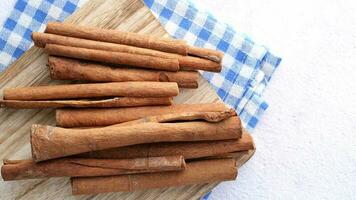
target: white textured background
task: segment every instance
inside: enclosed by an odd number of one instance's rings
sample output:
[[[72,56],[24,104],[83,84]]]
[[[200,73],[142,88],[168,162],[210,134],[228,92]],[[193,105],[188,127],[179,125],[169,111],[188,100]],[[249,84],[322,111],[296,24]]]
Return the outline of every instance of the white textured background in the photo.
[[[219,185],[213,192],[210,199],[214,200],[227,199],[304,199],[356,199],[356,1],[348,0],[335,1],[331,0],[316,0],[312,1],[304,0],[294,1],[260,0],[221,0],[217,1],[205,0],[196,0],[196,3],[209,10],[217,17],[236,27],[238,31],[248,34],[253,40],[270,48],[283,59],[264,95],[270,105],[263,118],[253,133],[257,146],[257,151],[254,157],[244,166],[240,169],[238,181],[226,182]],[[11,10],[14,0],[8,1],[0,0],[0,25],[7,13],[2,11]]]
[[[270,105],[263,118],[253,133],[257,147],[256,155],[239,171],[239,177],[237,181],[220,184],[211,195],[211,200],[230,199],[332,199],[356,199],[356,1],[350,0],[335,1],[331,0],[301,0],[297,1],[257,0],[222,0],[218,1],[196,0],[199,4],[210,10],[217,16],[234,26],[239,31],[245,32],[257,42],[266,45],[283,58],[280,68],[276,72],[264,95]]]

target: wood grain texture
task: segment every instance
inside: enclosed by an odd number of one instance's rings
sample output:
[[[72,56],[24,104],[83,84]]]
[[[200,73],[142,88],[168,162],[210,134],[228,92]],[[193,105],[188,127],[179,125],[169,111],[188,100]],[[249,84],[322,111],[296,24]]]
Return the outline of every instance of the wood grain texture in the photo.
[[[183,187],[152,190],[127,193],[114,193],[85,196],[72,196],[69,180],[68,178],[50,178],[52,179],[17,181],[11,182],[0,182],[0,199],[198,199],[204,194],[212,189],[217,183],[188,186]],[[157,36],[170,37],[140,0],[127,0],[123,1],[111,0],[92,0],[83,6],[65,21],[69,23],[94,26],[119,30],[136,32]],[[5,108],[0,110],[0,159],[23,159],[30,158],[30,153],[29,136],[31,124],[35,123],[55,125],[54,110],[49,109],[41,110],[17,110]],[[36,47],[33,47],[8,68],[0,74],[0,98],[2,98],[3,88],[53,84],[64,83],[69,83],[64,81],[56,81],[50,80],[49,72],[46,65],[48,56],[44,54],[43,50]],[[174,99],[175,102],[184,103],[215,102],[219,100],[216,94],[206,81],[200,77],[199,82],[199,88],[196,90],[182,89],[180,95]],[[253,154],[254,150],[240,156],[238,162],[241,167]]]

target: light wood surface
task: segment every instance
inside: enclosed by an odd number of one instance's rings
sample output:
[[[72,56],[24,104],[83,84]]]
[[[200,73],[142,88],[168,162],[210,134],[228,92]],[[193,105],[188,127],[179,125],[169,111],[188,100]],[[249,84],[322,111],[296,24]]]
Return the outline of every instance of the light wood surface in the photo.
[[[0,181],[0,199],[166,199],[198,199],[207,192],[211,190],[218,183],[205,184],[181,187],[142,191],[127,193],[114,193],[85,196],[72,196],[70,187],[69,178],[52,178],[50,179],[16,181],[6,182]],[[158,36],[169,37],[168,35],[158,22],[140,0],[93,0],[84,5],[65,21],[69,23],[94,26],[105,28],[136,32]],[[55,125],[54,110],[49,109],[41,110],[18,110],[3,108],[0,111],[0,159],[17,159],[30,158],[31,154],[29,139],[30,125],[35,123]],[[54,81],[50,80],[49,73],[46,66],[47,60],[47,56],[42,49],[32,47],[19,59],[3,72],[0,75],[0,99],[4,88],[65,83],[62,81]],[[216,94],[206,81],[201,78],[199,80],[199,88],[195,90],[186,89],[182,89],[179,96],[174,99],[175,102],[182,103],[214,102],[219,100]],[[254,151],[250,151],[240,156],[238,164],[241,166],[253,155]]]

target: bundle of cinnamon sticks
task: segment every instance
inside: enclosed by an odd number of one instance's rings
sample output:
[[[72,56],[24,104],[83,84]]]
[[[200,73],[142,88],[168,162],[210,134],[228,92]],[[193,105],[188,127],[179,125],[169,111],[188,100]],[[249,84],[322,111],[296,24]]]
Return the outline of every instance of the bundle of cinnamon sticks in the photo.
[[[130,191],[230,180],[234,180],[237,174],[236,154],[255,149],[252,136],[242,128],[241,122],[235,111],[220,103],[192,104],[173,104],[171,99],[179,93],[178,87],[197,88],[198,70],[220,72],[222,55],[217,51],[189,46],[181,40],[158,38],[138,34],[58,23],[48,23],[45,33],[33,33],[32,37],[36,46],[44,48],[49,55],[48,64],[52,79],[95,82],[88,83],[15,88],[5,89],[1,106],[13,108],[61,108],[56,110],[56,126],[33,124],[30,131],[32,158],[25,160],[5,160],[1,170],[4,181],[56,177],[71,177],[71,181],[73,194],[94,194],[107,192]]]
[[[239,118],[233,110],[226,107],[221,103],[209,103],[207,104],[182,104],[167,106],[154,106],[123,108],[89,109],[71,109],[57,110],[57,123],[72,128],[57,127],[36,124],[32,125],[30,134],[31,138],[32,159],[26,160],[5,160],[1,170],[2,178],[7,181],[38,178],[61,177],[71,177],[73,194],[94,194],[107,192],[130,191],[193,184],[205,183],[235,179],[237,175],[237,167],[234,155],[238,152],[244,152],[255,149],[252,136],[243,129]],[[92,113],[93,121],[85,124],[87,113]],[[79,127],[83,125],[89,125],[92,127]],[[130,116],[125,115],[132,112]]]

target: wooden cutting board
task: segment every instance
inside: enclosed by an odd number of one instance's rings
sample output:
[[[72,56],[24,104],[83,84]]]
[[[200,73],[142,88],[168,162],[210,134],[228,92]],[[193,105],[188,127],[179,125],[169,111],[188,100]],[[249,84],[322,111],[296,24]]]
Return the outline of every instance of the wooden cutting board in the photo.
[[[135,192],[100,194],[101,195],[72,196],[71,191],[70,183],[68,178],[50,178],[52,179],[15,181],[6,182],[0,181],[0,199],[165,199],[198,199],[207,192],[219,183],[195,185],[176,188],[159,189]],[[75,24],[95,26],[105,28],[149,34],[156,36],[169,37],[163,28],[150,12],[140,0],[93,0],[84,5],[65,21]],[[31,157],[29,140],[30,126],[35,123],[55,125],[54,110],[50,109],[40,110],[17,110],[5,108],[0,109],[0,159],[25,159]],[[46,66],[47,58],[42,49],[33,47],[14,63],[5,71],[0,74],[0,94],[2,99],[2,92],[4,88],[64,83],[64,82],[50,80],[49,73]],[[187,103],[214,102],[219,101],[218,97],[214,91],[204,79],[200,78],[199,83],[199,89],[194,90],[182,89],[179,96],[174,101],[178,103]],[[239,167],[242,165],[253,155],[254,151],[250,151],[242,154],[239,158]]]

